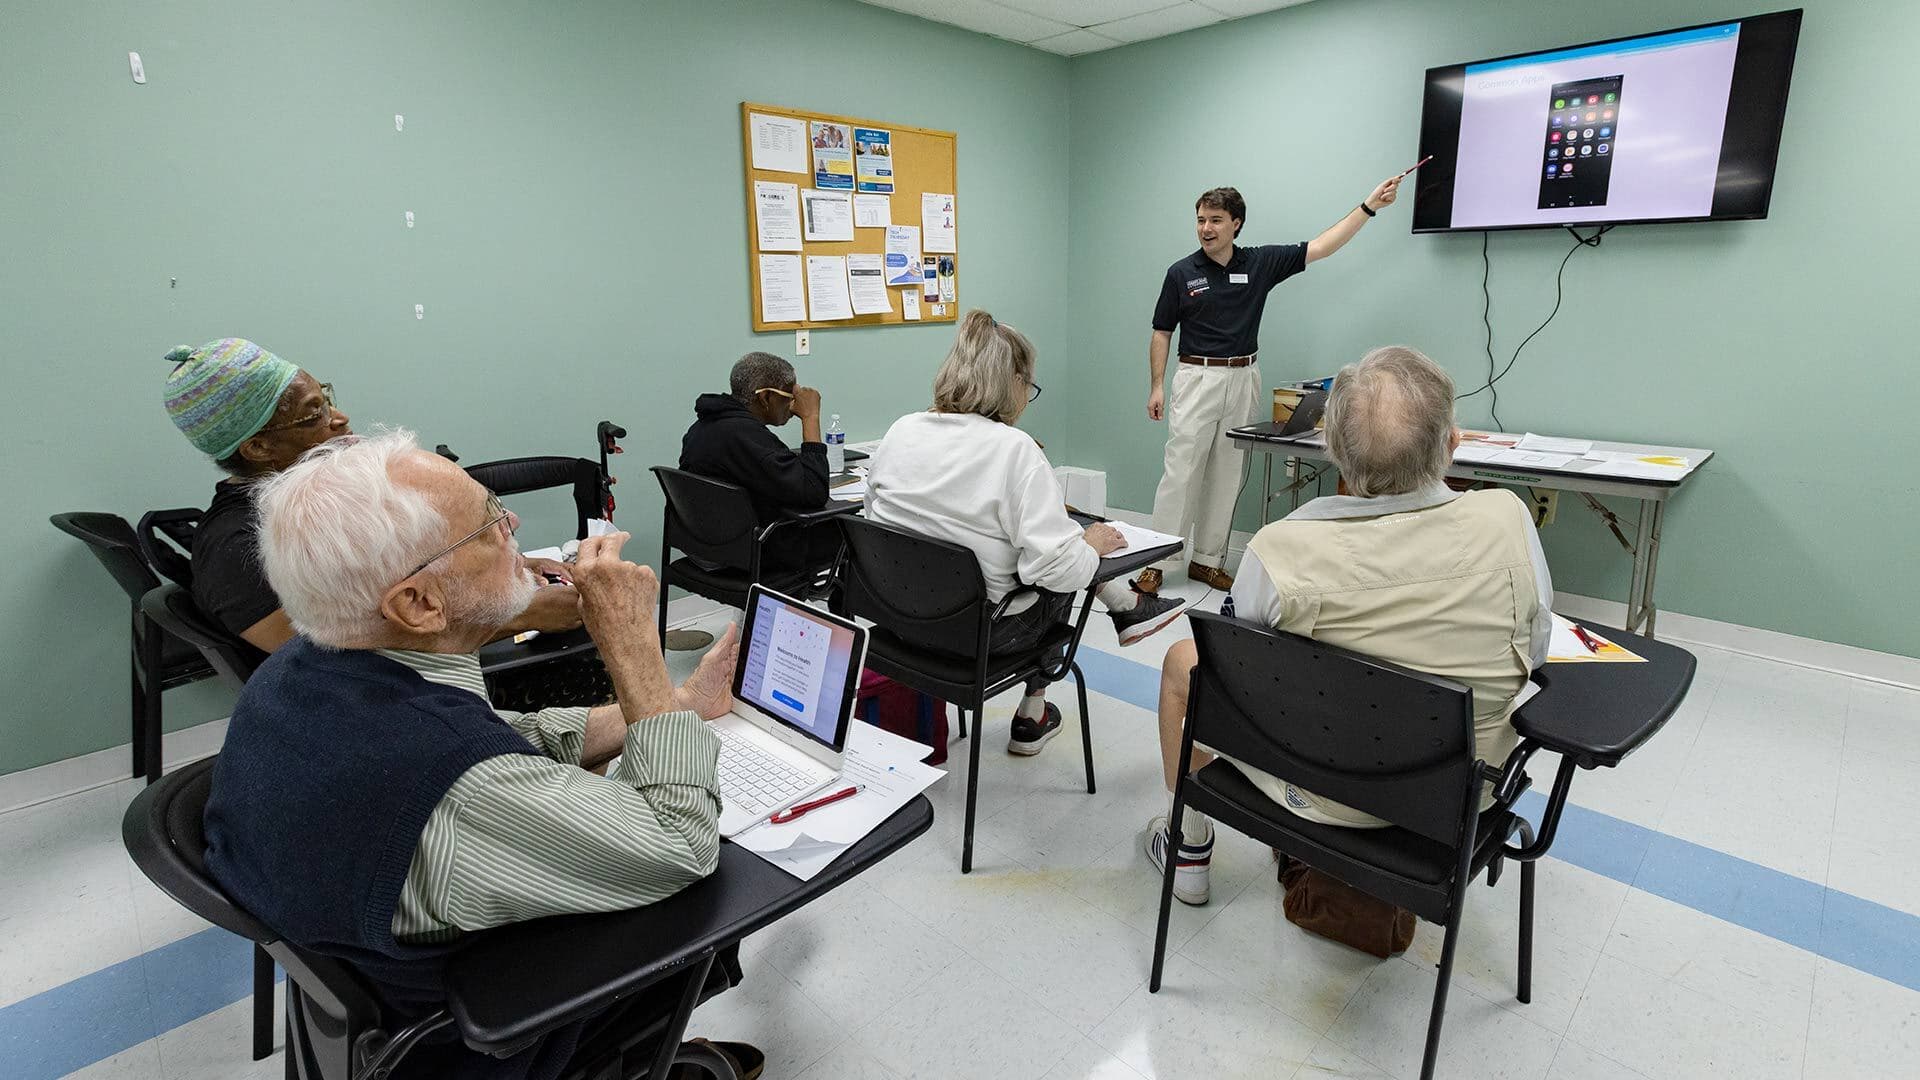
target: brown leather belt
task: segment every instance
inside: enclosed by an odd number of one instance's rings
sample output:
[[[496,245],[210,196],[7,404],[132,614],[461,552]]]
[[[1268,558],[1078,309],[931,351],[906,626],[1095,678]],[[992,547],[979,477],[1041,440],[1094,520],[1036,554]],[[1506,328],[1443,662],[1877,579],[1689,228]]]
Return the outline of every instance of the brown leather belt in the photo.
[[[1186,355],[1180,355],[1178,359],[1180,363],[1208,367],[1242,368],[1257,363],[1257,353],[1248,355],[1229,357],[1209,357]]]

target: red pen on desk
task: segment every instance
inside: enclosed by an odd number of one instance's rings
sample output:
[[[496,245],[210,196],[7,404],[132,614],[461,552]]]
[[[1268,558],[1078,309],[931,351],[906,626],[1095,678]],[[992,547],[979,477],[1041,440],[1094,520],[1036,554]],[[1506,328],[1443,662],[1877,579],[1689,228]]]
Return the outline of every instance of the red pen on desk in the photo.
[[[1572,632],[1589,651],[1596,654],[1601,651],[1602,643],[1578,625],[1572,625]]]
[[[864,785],[855,785],[821,798],[797,804],[783,811],[776,812],[767,819],[773,824],[783,824],[794,820],[811,811],[856,795],[864,789]]]

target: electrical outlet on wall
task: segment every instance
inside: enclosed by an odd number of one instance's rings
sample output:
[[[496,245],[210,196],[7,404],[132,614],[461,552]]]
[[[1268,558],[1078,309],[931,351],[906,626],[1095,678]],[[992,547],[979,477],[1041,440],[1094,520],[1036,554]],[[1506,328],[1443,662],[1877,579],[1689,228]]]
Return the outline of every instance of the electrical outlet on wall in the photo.
[[[1545,527],[1554,523],[1557,511],[1558,491],[1542,491],[1530,489],[1530,507],[1537,527]]]
[[[810,331],[804,329],[796,331],[795,344],[796,355],[803,356],[810,355]]]

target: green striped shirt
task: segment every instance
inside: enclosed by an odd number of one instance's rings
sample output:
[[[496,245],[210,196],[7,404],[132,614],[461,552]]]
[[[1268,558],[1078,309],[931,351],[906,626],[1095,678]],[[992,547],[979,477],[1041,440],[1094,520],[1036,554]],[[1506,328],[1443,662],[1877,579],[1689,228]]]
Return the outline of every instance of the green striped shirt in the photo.
[[[425,825],[397,903],[391,929],[399,941],[440,942],[468,931],[555,914],[625,909],[656,902],[712,872],[718,858],[720,801],[716,772],[719,741],[695,712],[674,712],[629,725],[620,759],[604,778],[579,767],[589,709],[555,708],[532,713],[495,712],[547,757],[513,754],[490,758],[469,768],[445,794]],[[380,654],[414,670],[430,682],[470,691],[485,700],[485,687],[477,655],[378,650]]]

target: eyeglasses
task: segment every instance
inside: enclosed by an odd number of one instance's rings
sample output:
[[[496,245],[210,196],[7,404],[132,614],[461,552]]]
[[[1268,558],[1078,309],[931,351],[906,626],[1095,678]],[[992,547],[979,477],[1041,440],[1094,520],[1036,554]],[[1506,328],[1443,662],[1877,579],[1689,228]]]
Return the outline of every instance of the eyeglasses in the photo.
[[[755,392],[771,393],[792,401],[795,397],[794,393],[774,388],[768,387]]]
[[[1028,403],[1031,404],[1036,401],[1043,391],[1043,387],[1039,384],[1029,381],[1029,387],[1030,389]]]
[[[257,434],[311,426],[330,420],[337,411],[333,383],[321,383],[320,388],[323,398],[323,406],[319,411],[298,419],[261,428]]]
[[[509,520],[511,514],[504,506],[497,495],[489,490],[486,502],[487,521],[481,527],[421,562],[399,580],[403,581],[418,574],[436,561],[486,533],[504,520]]]

